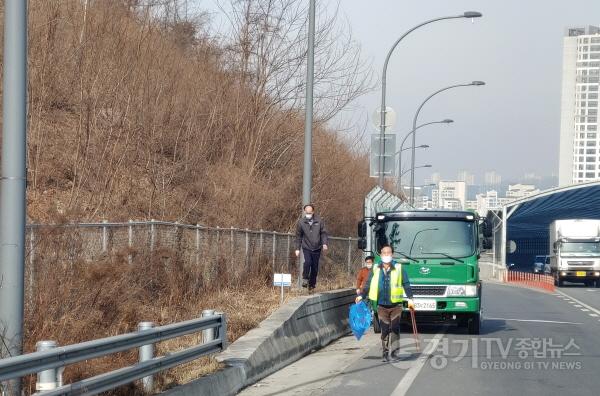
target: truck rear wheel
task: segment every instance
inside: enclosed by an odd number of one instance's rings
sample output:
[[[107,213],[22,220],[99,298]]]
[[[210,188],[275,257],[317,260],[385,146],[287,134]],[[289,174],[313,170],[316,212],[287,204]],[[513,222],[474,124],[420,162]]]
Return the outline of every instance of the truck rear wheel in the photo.
[[[475,313],[470,319],[469,317],[467,326],[468,330],[468,333],[477,335],[480,334],[481,324],[481,317],[480,313]]]

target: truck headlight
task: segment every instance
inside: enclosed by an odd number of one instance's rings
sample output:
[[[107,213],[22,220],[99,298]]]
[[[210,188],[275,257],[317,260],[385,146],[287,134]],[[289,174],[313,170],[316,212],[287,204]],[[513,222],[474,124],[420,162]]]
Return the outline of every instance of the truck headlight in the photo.
[[[466,296],[471,297],[473,297],[477,295],[477,285],[466,285]]]
[[[465,296],[466,294],[466,287],[463,285],[458,285],[454,286],[448,286],[447,291],[447,296]]]

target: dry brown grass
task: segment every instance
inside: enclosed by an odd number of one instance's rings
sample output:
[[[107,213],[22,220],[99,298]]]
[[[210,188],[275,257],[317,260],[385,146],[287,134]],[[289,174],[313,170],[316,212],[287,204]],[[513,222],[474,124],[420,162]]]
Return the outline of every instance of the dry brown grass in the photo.
[[[58,218],[74,221],[93,220],[163,219],[185,223],[283,230],[292,229],[300,207],[304,120],[301,100],[277,97],[273,87],[275,76],[251,71],[241,72],[243,60],[223,49],[202,33],[203,23],[156,16],[160,10],[127,1],[30,0],[29,53],[28,216],[35,222],[54,222]],[[351,235],[360,216],[364,194],[375,184],[368,178],[367,159],[353,147],[322,123],[316,123],[314,134],[313,190],[317,209],[329,222],[329,228],[336,235]],[[363,90],[361,70],[350,64],[329,61],[327,69],[317,75],[329,84],[341,84],[328,70],[345,69],[344,76],[358,85],[330,93],[338,107]],[[326,31],[319,36],[322,56],[327,56],[327,48],[337,37]],[[301,58],[272,60],[295,70],[304,68],[288,62],[304,62]],[[154,3],[176,5],[178,0],[167,0]],[[297,0],[285,0],[297,7],[304,3]],[[283,68],[275,74],[279,76],[287,71]],[[303,96],[302,89],[296,89],[297,96]]]
[[[228,322],[228,340],[232,342],[255,327],[280,305],[280,289],[271,286],[271,266],[267,259],[251,261],[248,267],[226,257],[220,259],[216,270],[207,277],[207,266],[190,265],[182,260],[183,254],[163,248],[151,254],[135,254],[131,266],[127,261],[127,252],[107,256],[103,261],[92,264],[83,260],[77,260],[68,264],[38,260],[35,282],[40,285],[29,298],[26,309],[25,352],[34,351],[36,341],[50,339],[64,345],[135,331],[140,321],[153,321],[158,325],[171,323],[199,317],[202,309],[213,309],[226,313]],[[135,363],[137,359],[137,351],[133,350],[69,366],[64,373],[65,382],[70,383]],[[203,358],[158,375],[157,385],[161,390],[215,371],[219,366],[212,358]],[[351,284],[344,265],[333,262],[332,257],[324,257],[317,291],[346,287]],[[157,355],[162,355],[201,343],[200,334],[195,334],[157,344]],[[133,384],[110,393],[117,395],[137,394],[140,390]],[[304,292],[291,289],[285,292],[286,301]],[[26,392],[32,393],[35,381],[30,377],[26,382]],[[241,279],[235,283],[231,279]]]
[[[89,1],[69,0],[29,0],[28,215],[31,222],[59,223],[64,221],[149,219],[153,218],[187,223],[285,231],[293,229],[300,207],[304,119],[301,100],[285,101],[262,89],[275,83],[235,57],[227,56],[226,50],[202,33],[203,25],[158,15],[155,9],[138,4],[176,5],[177,0],[143,2],[116,0]],[[271,264],[256,262],[235,277],[240,264],[221,260],[218,269],[196,268],[175,250],[135,251],[133,265],[127,265],[127,250],[91,263],[83,258],[86,248],[71,249],[79,242],[57,234],[47,238],[55,244],[35,257],[35,293],[27,296],[25,350],[33,351],[35,341],[52,338],[62,345],[133,331],[139,321],[151,320],[161,324],[197,317],[203,308],[221,309],[229,315],[231,341],[253,328],[278,305],[278,292],[270,288]],[[353,235],[362,210],[362,197],[375,184],[368,176],[368,159],[323,123],[317,121],[314,132],[313,199],[333,235]],[[71,366],[65,373],[66,383],[136,362],[135,351]],[[324,289],[347,284],[344,262],[330,262],[320,278]],[[168,372],[161,380],[163,387],[197,375],[182,368]],[[345,70],[352,81],[362,80],[353,64],[323,63],[327,67]],[[209,359],[191,365],[199,375],[215,367]],[[364,87],[347,85],[343,95],[356,95]],[[326,70],[318,76],[335,84],[340,82]],[[135,387],[127,387],[116,393],[135,394]],[[258,25],[253,27],[258,37],[264,37]],[[318,37],[326,46],[327,31]],[[26,389],[32,391],[33,381],[29,378]],[[338,106],[348,98],[336,98]]]

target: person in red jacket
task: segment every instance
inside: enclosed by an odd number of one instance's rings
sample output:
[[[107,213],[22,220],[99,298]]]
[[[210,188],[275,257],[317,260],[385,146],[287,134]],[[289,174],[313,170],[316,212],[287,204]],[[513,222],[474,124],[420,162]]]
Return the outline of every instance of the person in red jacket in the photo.
[[[368,280],[373,267],[374,257],[372,256],[367,256],[365,259],[365,266],[360,269],[357,276],[356,291],[357,295],[361,295],[363,289],[365,288],[367,280]]]

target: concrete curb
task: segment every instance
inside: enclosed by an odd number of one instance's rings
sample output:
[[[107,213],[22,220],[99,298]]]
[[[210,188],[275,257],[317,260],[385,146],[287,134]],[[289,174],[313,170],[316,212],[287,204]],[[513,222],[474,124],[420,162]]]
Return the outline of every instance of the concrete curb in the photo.
[[[250,331],[229,346],[227,350],[216,356],[217,360],[227,366],[224,370],[166,391],[165,395],[234,395],[242,389],[286,366],[317,349],[324,347],[333,341],[350,332],[348,324],[348,310],[356,295],[354,289],[346,289],[309,296],[297,297],[274,312],[256,328]]]

